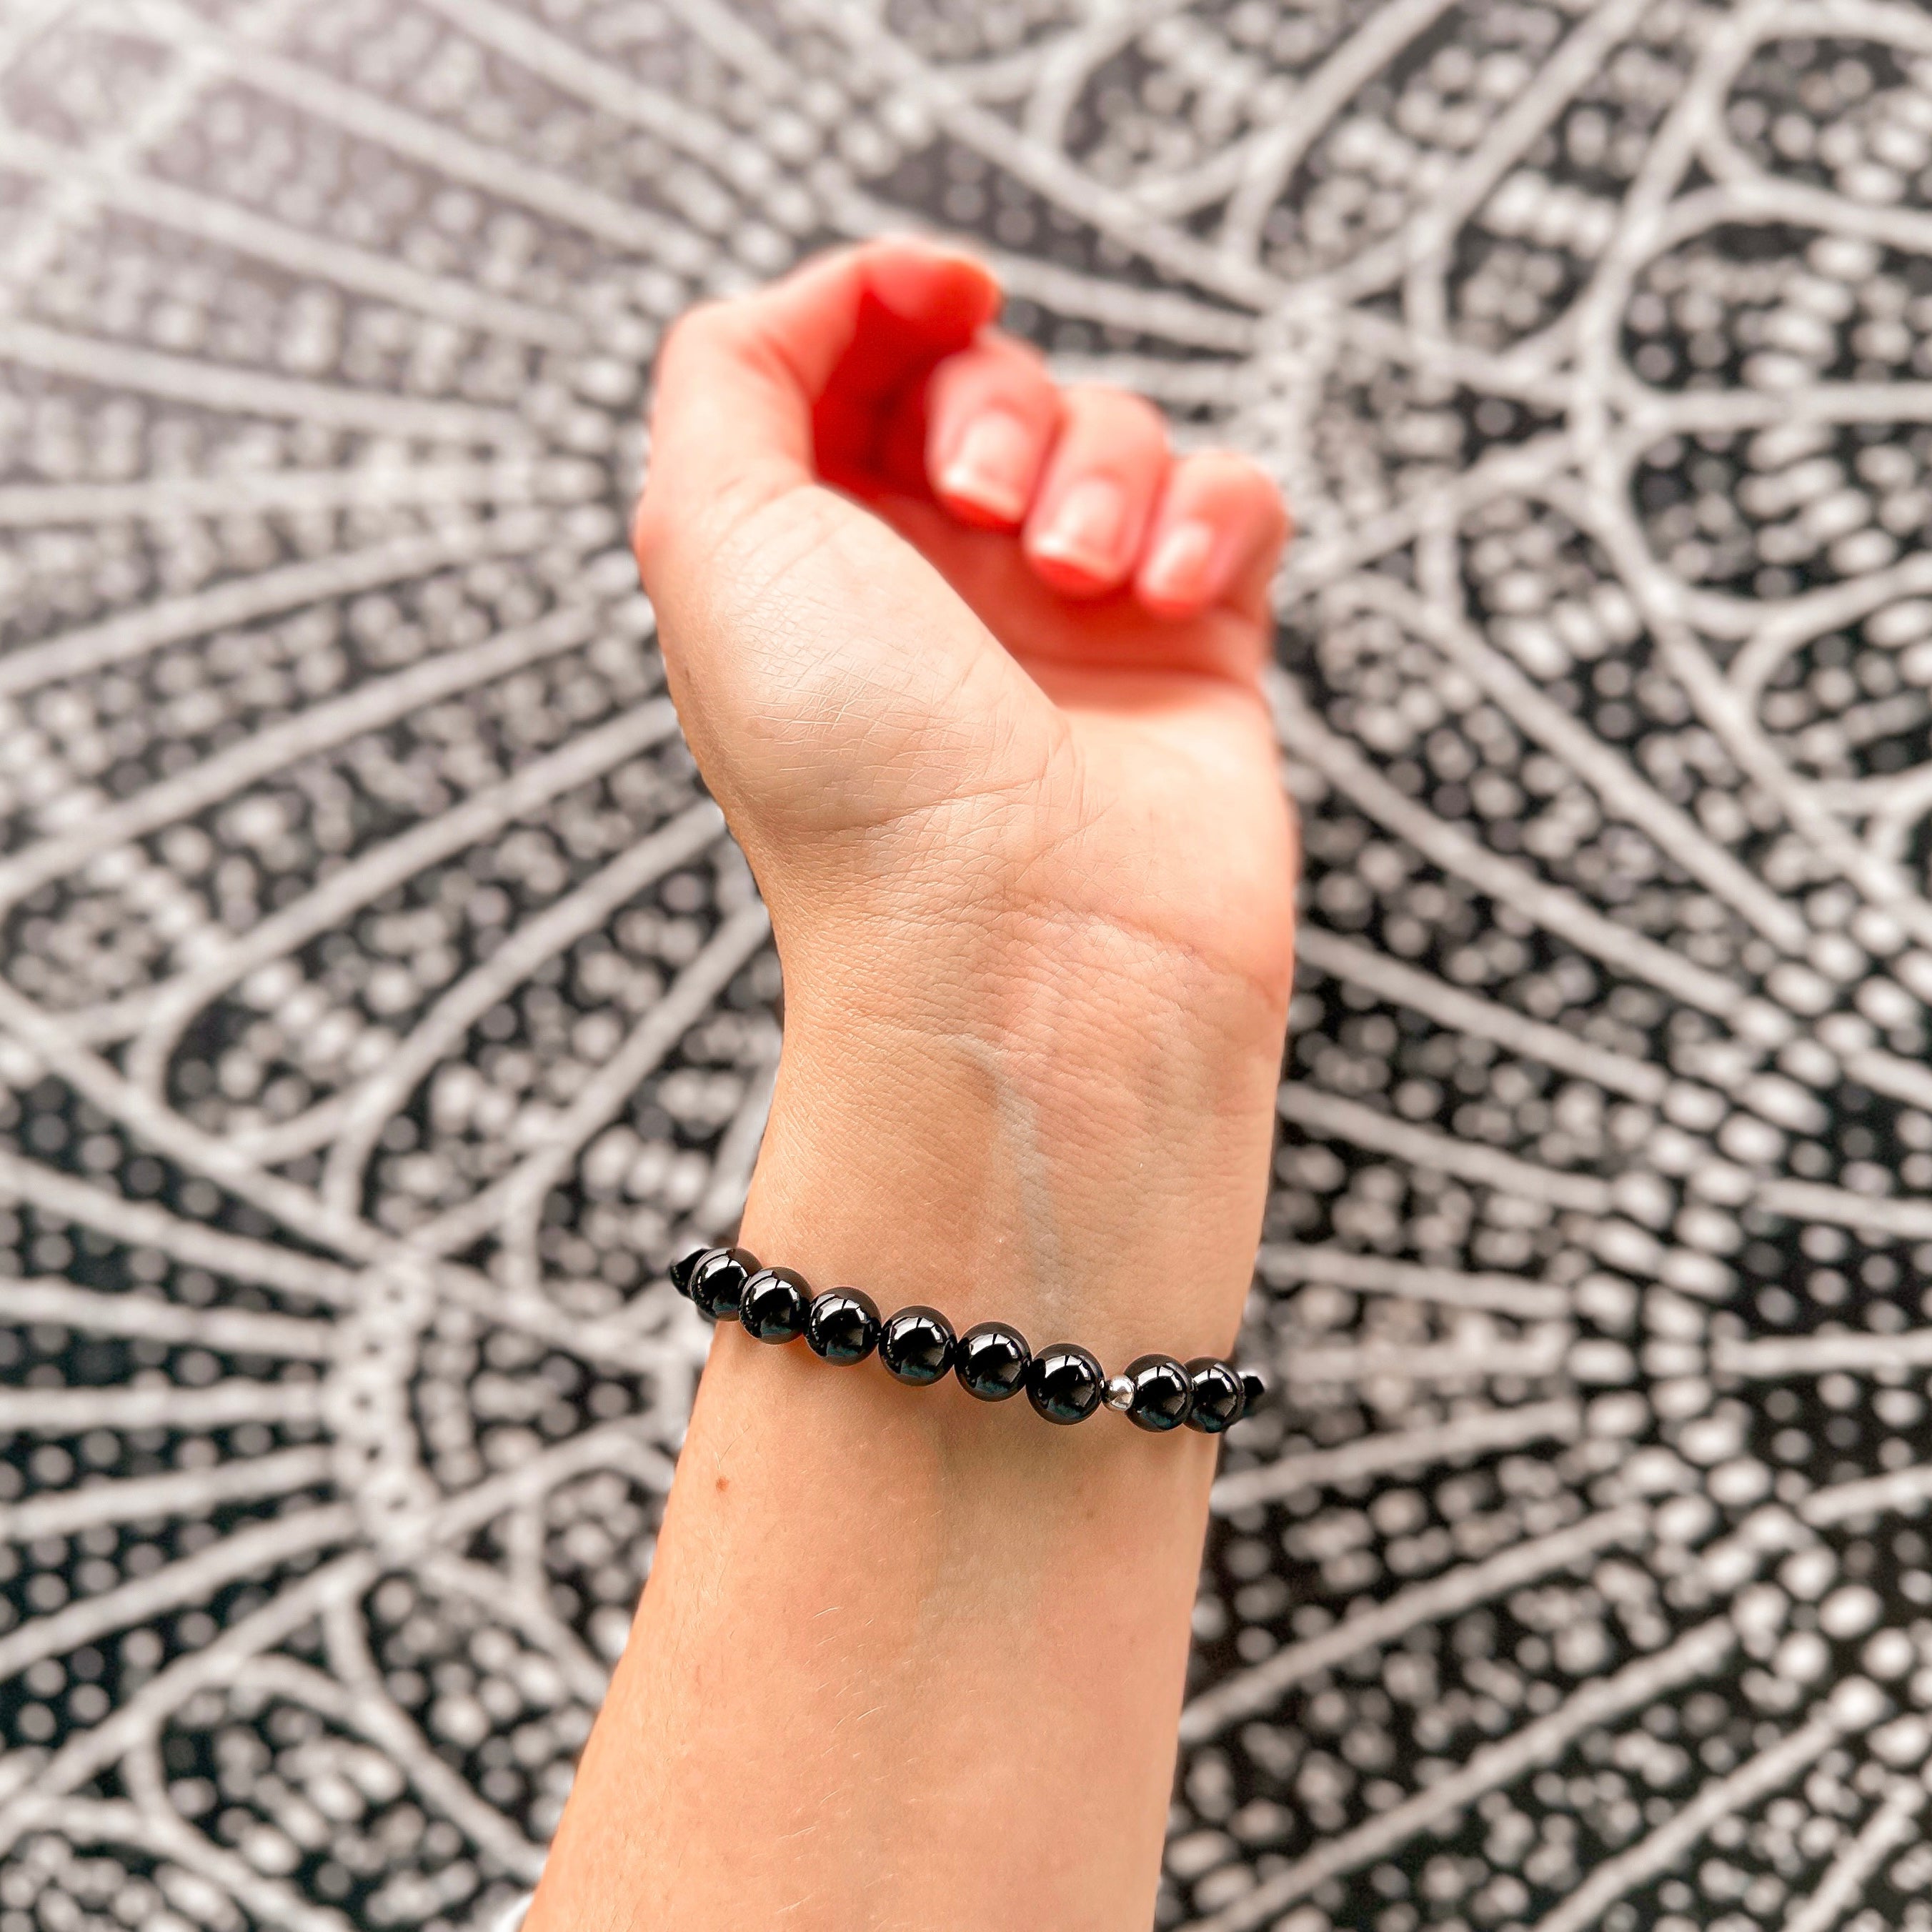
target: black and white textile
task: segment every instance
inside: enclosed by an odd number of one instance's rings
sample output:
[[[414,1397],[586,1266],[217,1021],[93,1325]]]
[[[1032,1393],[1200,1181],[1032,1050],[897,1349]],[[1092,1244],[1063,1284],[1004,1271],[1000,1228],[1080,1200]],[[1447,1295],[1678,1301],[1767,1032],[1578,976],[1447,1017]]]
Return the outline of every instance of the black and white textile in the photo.
[[[1160,1922],[1226,1932],[1736,1932],[1932,1928],[1926,1766],[1932,1732],[1932,12],[1898,0],[0,0],[0,1932],[488,1925],[529,1887],[641,1581],[704,1337],[662,1272],[683,1241],[730,1227],[757,1146],[778,1036],[766,920],[680,743],[622,533],[651,352],[674,314],[833,240],[914,223],[974,240],[1060,371],[1145,389],[1187,440],[1234,442],[1280,476],[1304,527],[1280,585],[1280,734],[1306,822],[1306,924],[1277,1168],[1246,1342],[1279,1394],[1228,1451],[1202,1585]]]

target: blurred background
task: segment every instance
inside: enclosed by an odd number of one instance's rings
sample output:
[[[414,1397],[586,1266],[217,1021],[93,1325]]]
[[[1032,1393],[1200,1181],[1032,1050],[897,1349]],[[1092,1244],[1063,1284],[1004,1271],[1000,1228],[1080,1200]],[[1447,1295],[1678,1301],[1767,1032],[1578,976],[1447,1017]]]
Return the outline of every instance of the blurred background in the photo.
[[[754,890],[682,748],[624,536],[653,349],[682,307],[765,278],[823,243],[914,226],[982,248],[1058,371],[1145,389],[1186,441],[1238,444],[1281,479],[1303,530],[1280,585],[1279,730],[1306,828],[1306,922],[1277,1166],[1246,1340],[1276,1393],[1227,1451],[1203,1576],[1160,1924],[1222,1932],[1928,1927],[1928,1265],[1932,1264],[1931,901],[1932,15],[1905,0],[0,0],[0,1932],[494,1925],[532,1882],[650,1554],[705,1336],[662,1270],[739,1211],[778,1049],[778,973]]]

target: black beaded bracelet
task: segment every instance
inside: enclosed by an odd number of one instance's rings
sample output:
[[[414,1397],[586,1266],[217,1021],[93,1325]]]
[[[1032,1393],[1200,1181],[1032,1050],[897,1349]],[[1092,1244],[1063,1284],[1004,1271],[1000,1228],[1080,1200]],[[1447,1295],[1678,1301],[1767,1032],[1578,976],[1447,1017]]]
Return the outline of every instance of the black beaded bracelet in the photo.
[[[938,1310],[914,1304],[883,1319],[874,1302],[861,1291],[844,1287],[815,1294],[802,1276],[785,1268],[767,1268],[743,1247],[695,1249],[671,1266],[674,1286],[713,1322],[734,1317],[758,1340],[778,1345],[803,1337],[814,1354],[831,1364],[855,1364],[874,1352],[897,1380],[913,1386],[931,1385],[951,1371],[968,1392],[983,1402],[1000,1402],[1024,1390],[1035,1410],[1048,1421],[1067,1425],[1084,1420],[1103,1406],[1121,1412],[1142,1430],[1162,1433],[1184,1425],[1209,1435],[1222,1433],[1252,1410],[1264,1391],[1261,1378],[1216,1358],[1201,1357],[1185,1363],[1162,1354],[1142,1355],[1110,1378],[1090,1352],[1074,1343],[1057,1343],[1035,1353],[1016,1329],[998,1321],[980,1323],[959,1336]]]

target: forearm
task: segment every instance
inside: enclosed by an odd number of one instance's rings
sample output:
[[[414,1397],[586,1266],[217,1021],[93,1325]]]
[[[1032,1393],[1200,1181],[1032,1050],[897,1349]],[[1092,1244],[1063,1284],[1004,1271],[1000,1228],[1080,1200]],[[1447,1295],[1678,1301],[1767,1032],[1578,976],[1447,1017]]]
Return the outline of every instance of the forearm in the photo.
[[[1192,1430],[1151,1438],[1106,1413],[1076,1429],[1052,1428],[1021,1401],[982,1406],[955,1384],[902,1388],[872,1363],[838,1370],[727,1328],[713,1345],[644,1602],[553,1856],[532,1932],[605,1927],[1126,1928],[1147,1922],[1157,1871],[1214,1444]],[[818,1286],[862,1286],[886,1308],[925,1300],[964,1325],[994,1316],[1016,1323],[1034,1343],[1078,1340],[1115,1370],[1139,1352],[1224,1352],[1232,1344],[1261,1208],[1275,1064],[1268,1052],[1204,1058],[1174,1012],[1111,1013],[1101,1034],[1048,994],[1000,1008],[998,1026],[937,1025],[921,1000],[889,1017],[854,982],[836,1000],[789,1013],[786,1063],[742,1238],[764,1258],[800,1268]],[[1096,983],[1076,958],[1066,984]]]
[[[1124,1429],[1016,1453],[1012,1438],[1042,1427],[1030,1414],[941,1415],[970,1400],[949,1390],[919,1400],[870,1373],[838,1386],[797,1361],[752,1358],[759,1344],[726,1334],[708,1372],[654,1576],[580,1777],[596,1795],[569,1813],[532,1927],[830,1928],[1134,1927],[1147,1922],[1158,1862],[1211,1450],[1201,1438],[1156,1444]]]

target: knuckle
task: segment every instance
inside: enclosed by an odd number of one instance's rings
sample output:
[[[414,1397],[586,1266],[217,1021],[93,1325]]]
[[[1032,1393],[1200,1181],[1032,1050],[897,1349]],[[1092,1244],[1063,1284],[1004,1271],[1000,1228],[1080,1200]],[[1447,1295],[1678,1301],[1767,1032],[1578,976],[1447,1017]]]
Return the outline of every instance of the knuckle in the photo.
[[[1028,379],[1051,386],[1052,380],[1044,353],[1030,341],[998,330],[988,330],[982,334],[980,346],[996,356]]]
[[[632,547],[641,573],[648,576],[662,550],[665,539],[664,518],[662,504],[662,490],[652,488],[648,482],[634,508],[631,526]]]
[[[1052,407],[1056,392],[1042,357],[1028,344],[982,340],[944,358],[936,367],[931,380],[932,394],[946,401],[956,399],[974,404],[995,401],[1020,409],[1031,416]]]
[[[1276,480],[1247,458],[1240,458],[1244,483],[1262,519],[1268,540],[1278,543],[1284,538],[1292,527],[1292,520],[1286,502]]]
[[[1268,514],[1272,539],[1277,543],[1284,542],[1294,532],[1294,520],[1292,510],[1280,490],[1270,482],[1268,485]]]
[[[1227,448],[1216,448],[1196,452],[1186,459],[1189,471],[1203,481],[1210,481],[1220,488],[1250,492],[1271,490],[1274,486],[1259,465],[1246,454]]]
[[[660,378],[668,367],[686,358],[693,346],[694,335],[704,326],[704,310],[701,308],[689,308],[681,312],[668,326],[659,346],[656,364]]]
[[[1285,522],[1288,512],[1280,488],[1274,479],[1256,464],[1244,457],[1236,458],[1236,473],[1242,493],[1272,520]]]
[[[927,395],[934,404],[942,407],[975,404],[982,394],[995,392],[1004,386],[996,379],[996,373],[973,350],[968,349],[941,359],[934,368],[927,381]]]
[[[738,305],[725,299],[711,299],[685,309],[671,323],[662,342],[657,360],[660,378],[668,365],[682,362],[728,336],[732,326],[732,310]]]
[[[1164,447],[1167,439],[1167,420],[1156,406],[1144,397],[1130,390],[1109,385],[1077,385],[1066,392],[1069,408],[1078,418],[1089,422],[1095,430],[1111,437]]]
[[[1216,449],[1198,453],[1186,459],[1189,481],[1194,487],[1207,490],[1237,512],[1259,517],[1270,525],[1286,529],[1288,514],[1277,482],[1250,456],[1230,449]]]

